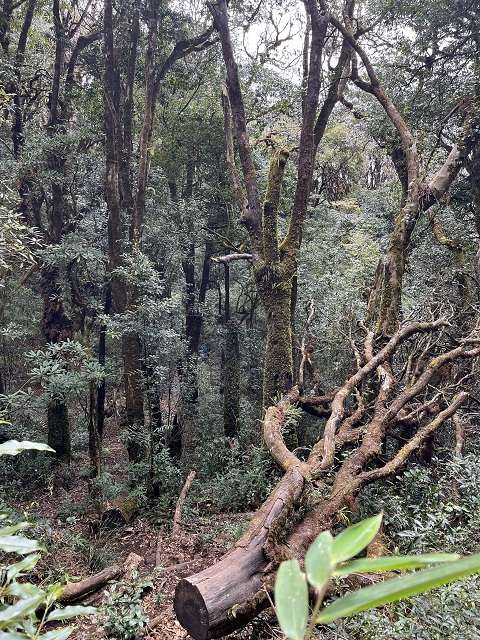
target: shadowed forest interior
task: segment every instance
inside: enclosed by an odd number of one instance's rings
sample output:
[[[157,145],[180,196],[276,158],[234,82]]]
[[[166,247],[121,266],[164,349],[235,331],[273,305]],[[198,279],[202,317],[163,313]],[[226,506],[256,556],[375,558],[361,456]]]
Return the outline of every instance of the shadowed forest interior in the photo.
[[[184,639],[290,640],[472,640],[480,637],[480,395],[480,0],[135,0],[0,0],[0,640]],[[423,578],[425,587],[387,598],[388,580]]]

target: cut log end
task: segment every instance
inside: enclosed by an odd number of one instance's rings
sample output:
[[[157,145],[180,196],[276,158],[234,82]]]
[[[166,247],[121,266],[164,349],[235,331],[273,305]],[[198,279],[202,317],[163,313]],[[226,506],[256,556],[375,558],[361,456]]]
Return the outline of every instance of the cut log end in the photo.
[[[195,640],[206,640],[212,637],[209,633],[209,618],[208,611],[203,598],[198,588],[185,579],[179,582],[175,590],[174,605],[175,612],[179,622],[189,633]]]

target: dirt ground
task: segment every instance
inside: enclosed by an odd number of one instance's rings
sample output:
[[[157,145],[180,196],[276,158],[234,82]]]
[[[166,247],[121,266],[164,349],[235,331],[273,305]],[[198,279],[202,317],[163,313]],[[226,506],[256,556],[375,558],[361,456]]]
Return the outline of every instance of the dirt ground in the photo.
[[[139,576],[151,579],[154,588],[146,591],[142,603],[150,624],[141,638],[147,640],[178,640],[190,637],[177,621],[173,609],[173,594],[179,580],[208,566],[225,553],[245,527],[252,514],[220,514],[188,517],[182,526],[181,533],[173,537],[171,531],[174,509],[161,513],[157,519],[148,511],[127,525],[113,529],[103,536],[103,542],[113,563],[122,564],[131,552],[139,555],[143,560],[139,568]],[[17,506],[44,523],[49,532],[48,553],[38,566],[38,579],[52,582],[52,577],[67,576],[69,580],[86,578],[96,572],[90,567],[85,553],[75,553],[74,540],[95,542],[96,533],[91,524],[96,518],[95,513],[83,513],[77,516],[73,507],[71,517],[68,513],[68,505],[80,505],[86,501],[88,490],[87,479],[76,476],[66,491],[64,481],[53,482],[51,487],[28,497]],[[100,640],[106,637],[102,627],[101,607],[105,589],[79,604],[92,604],[100,609],[99,615],[76,620],[72,640]],[[236,640],[261,640],[281,637],[272,625],[273,621],[267,613],[260,620],[229,637]],[[110,434],[106,441],[106,468],[116,479],[125,472],[127,461],[124,448],[114,435]],[[71,470],[87,464],[87,460],[77,460]]]

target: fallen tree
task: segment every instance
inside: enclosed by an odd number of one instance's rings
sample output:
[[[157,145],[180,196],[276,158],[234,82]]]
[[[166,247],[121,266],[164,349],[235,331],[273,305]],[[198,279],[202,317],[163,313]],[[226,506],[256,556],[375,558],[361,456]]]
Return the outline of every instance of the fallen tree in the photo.
[[[414,322],[402,325],[383,346],[375,344],[373,333],[367,330],[356,369],[334,393],[330,406],[330,415],[324,426],[322,436],[312,448],[307,459],[302,460],[289,450],[282,437],[282,430],[292,405],[301,406],[305,399],[296,387],[277,404],[267,410],[264,421],[264,438],[271,455],[286,473],[254,517],[247,532],[221,560],[212,566],[179,582],[175,595],[175,611],[179,621],[196,640],[220,637],[242,626],[270,604],[268,597],[276,567],[281,560],[293,557],[302,558],[306,549],[319,532],[335,525],[338,512],[346,507],[352,510],[356,496],[362,487],[373,481],[396,473],[469,398],[464,386],[469,377],[468,363],[480,355],[475,332],[460,342],[449,337],[444,329],[449,325],[445,318],[426,322]],[[435,334],[428,362],[424,364],[425,352],[418,346],[424,334]],[[384,448],[388,438],[393,452],[387,457]],[[412,434],[405,438],[407,423]],[[349,456],[338,456],[347,451]]]

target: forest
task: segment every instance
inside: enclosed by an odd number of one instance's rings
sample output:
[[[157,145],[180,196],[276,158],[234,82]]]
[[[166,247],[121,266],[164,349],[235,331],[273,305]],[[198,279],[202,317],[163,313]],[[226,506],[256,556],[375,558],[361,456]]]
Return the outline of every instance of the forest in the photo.
[[[73,0],[0,0],[0,640],[146,640],[230,638],[234,640],[472,640],[480,638],[480,53],[480,0]]]

